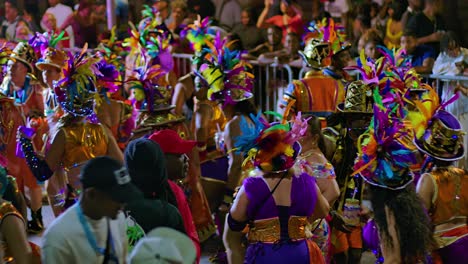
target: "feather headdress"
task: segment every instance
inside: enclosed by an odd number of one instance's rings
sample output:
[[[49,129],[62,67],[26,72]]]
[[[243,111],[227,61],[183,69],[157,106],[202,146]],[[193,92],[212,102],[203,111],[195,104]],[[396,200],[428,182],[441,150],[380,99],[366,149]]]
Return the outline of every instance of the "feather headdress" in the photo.
[[[194,23],[187,26],[180,34],[181,38],[186,38],[190,43],[191,47],[194,52],[200,52],[208,43],[212,43],[216,35],[216,32],[210,28],[211,21],[209,17],[205,17],[202,21],[200,16],[198,16]]]
[[[280,114],[273,112],[266,112],[266,114],[270,114],[282,119],[281,122],[270,123],[262,117],[261,112],[256,115],[251,115],[250,118],[254,124],[249,124],[243,116],[240,124],[242,135],[236,138],[236,144],[235,142],[236,151],[245,155],[244,165],[248,162],[253,162],[254,165],[265,172],[279,172],[286,171],[294,165],[295,160],[300,152],[300,146],[297,140],[305,134],[307,127],[307,122],[302,119],[300,114],[291,122],[287,122]]]
[[[33,48],[36,53],[38,57],[42,57],[48,48],[56,49],[58,44],[60,41],[68,39],[63,35],[65,35],[65,31],[60,32],[62,33],[57,34],[51,31],[52,32],[48,32],[42,33],[36,32],[35,34],[28,42],[32,48]]]
[[[146,56],[142,56],[145,60],[144,66],[139,67],[134,70],[134,76],[130,77],[127,81],[130,86],[130,89],[133,90],[134,97],[136,101],[136,109],[145,109],[151,112],[153,112],[157,106],[156,103],[156,98],[164,99],[166,97],[160,89],[167,89],[158,86],[158,80],[167,73],[162,69],[160,65],[150,65],[150,59]]]
[[[377,89],[374,92],[374,115],[369,128],[367,132],[360,136],[358,143],[358,156],[355,162],[353,175],[358,174],[368,183],[380,187],[390,189],[402,189],[414,179],[409,167],[417,162],[412,151],[408,149],[397,140],[405,134],[404,125],[401,119],[393,117],[391,111],[384,106]]]
[[[224,101],[225,104],[235,104],[236,102],[248,99],[252,97],[252,93],[254,77],[251,73],[247,72],[248,65],[241,57],[241,51],[232,51],[228,48],[233,42],[228,43],[226,38],[221,40],[219,32],[212,43],[207,42],[207,47],[201,50],[207,54],[204,58],[204,64],[195,72],[202,80],[208,88],[207,97],[210,100],[214,100]]]
[[[57,100],[65,111],[74,115],[81,116],[89,116],[93,111],[94,100],[93,99],[96,92],[95,84],[97,76],[99,72],[96,66],[98,59],[94,57],[88,57],[86,53],[87,49],[87,44],[80,53],[74,56],[70,52],[68,55],[68,59],[63,70],[63,78],[56,83],[54,87],[54,92]]]

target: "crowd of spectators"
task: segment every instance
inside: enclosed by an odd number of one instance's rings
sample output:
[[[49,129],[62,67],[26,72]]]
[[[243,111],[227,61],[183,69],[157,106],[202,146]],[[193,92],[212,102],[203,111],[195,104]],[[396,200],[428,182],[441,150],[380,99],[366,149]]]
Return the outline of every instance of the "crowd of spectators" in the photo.
[[[302,39],[305,30],[311,21],[319,21],[325,17],[331,17],[347,30],[347,38],[352,46],[349,52],[352,58],[359,56],[359,51],[364,50],[366,57],[377,59],[380,55],[376,48],[383,45],[390,49],[404,48],[411,57],[411,61],[418,73],[431,73],[438,54],[447,55],[447,45],[441,47],[440,43],[444,36],[454,36],[448,33],[441,13],[443,9],[443,0],[407,0],[397,1],[387,0],[373,1],[367,0],[355,1],[337,0],[333,1],[313,0],[311,4],[293,0],[266,0],[262,3],[257,1],[223,0],[202,1],[198,0],[149,0],[142,2],[158,9],[167,27],[177,38],[184,27],[194,21],[198,15],[202,18],[210,16],[215,27],[225,36],[237,40],[235,47],[246,51],[244,55],[246,59],[257,60],[261,63],[270,63],[276,60],[282,63],[289,63],[293,66],[303,67],[297,53],[304,45]],[[60,43],[63,48],[82,47],[86,42],[90,48],[96,47],[98,43],[110,35],[107,27],[106,0],[85,0],[73,1],[47,0],[49,6],[41,16],[30,2],[24,9],[20,10],[17,0],[5,0],[0,38],[15,42],[26,40],[36,31],[50,31],[59,32],[65,29],[67,38]],[[129,22],[137,23],[140,15],[135,8],[135,2],[123,0],[116,0],[115,4],[121,39],[128,33]],[[467,58],[458,62],[460,73],[464,73]],[[172,52],[189,52],[190,48],[179,45]],[[306,12],[305,7],[312,8],[311,12]],[[349,64],[353,64],[355,60],[350,60]],[[458,48],[460,42],[456,41]]]

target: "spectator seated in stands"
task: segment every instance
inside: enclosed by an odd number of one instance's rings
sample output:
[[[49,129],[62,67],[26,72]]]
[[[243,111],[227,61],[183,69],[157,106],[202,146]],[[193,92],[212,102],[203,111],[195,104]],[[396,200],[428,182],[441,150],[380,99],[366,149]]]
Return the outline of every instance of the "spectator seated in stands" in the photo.
[[[18,5],[16,0],[7,0],[4,5],[5,11],[5,18],[3,22],[2,21],[2,26],[0,34],[0,38],[6,39],[7,41],[11,41],[16,42],[29,40],[30,35],[30,31],[27,24],[24,20],[19,14]]]
[[[374,60],[378,59],[381,55],[381,53],[377,51],[377,46],[382,45],[383,45],[383,43],[382,39],[379,34],[379,32],[375,29],[370,29],[364,33],[360,38],[358,44],[358,51],[364,50],[365,53],[365,57]]]
[[[435,55],[434,51],[431,46],[423,45],[417,45],[417,38],[415,34],[410,31],[406,31],[401,38],[401,47],[405,49],[408,55],[411,56],[411,61],[412,65],[416,71],[421,74],[422,73],[430,73],[434,64]]]
[[[423,11],[417,14],[411,18],[406,26],[404,31],[409,31],[414,32],[417,39],[417,45],[425,44],[431,46],[436,54],[436,55],[440,52],[440,47],[439,43],[446,29],[444,21],[440,15],[442,8],[443,4],[441,0],[424,0],[425,5]]]
[[[57,34],[59,34],[57,26],[57,21],[55,16],[51,13],[45,13],[43,16],[41,23],[44,27],[44,29],[48,32],[53,32]],[[69,37],[67,31],[65,31],[64,35],[64,39],[63,39],[59,42],[57,46],[59,49],[62,48],[70,48],[70,40],[67,38]]]
[[[301,60],[299,57],[300,41],[298,35],[291,32],[287,34],[285,43],[284,48],[278,51],[263,53],[258,58],[258,62],[268,64],[278,60],[278,62],[283,64],[291,62],[295,60]],[[302,63],[298,64],[302,66]]]
[[[254,17],[252,9],[244,8],[241,14],[241,22],[235,25],[232,31],[233,34],[237,34],[240,38],[244,49],[249,50],[253,49],[259,45],[265,40],[263,31],[257,28],[253,19]]]
[[[188,24],[192,22],[187,18],[188,12],[187,3],[183,0],[176,0],[171,2],[171,22],[167,24],[168,29],[171,31],[174,37],[178,37],[178,36],[183,28],[184,29]]]
[[[282,38],[282,31],[280,27],[276,26],[270,26],[267,30],[267,42],[264,43],[258,46],[252,50],[249,50],[247,54],[243,55],[247,59],[255,59],[263,53],[277,51],[283,49],[283,46],[281,42]]]

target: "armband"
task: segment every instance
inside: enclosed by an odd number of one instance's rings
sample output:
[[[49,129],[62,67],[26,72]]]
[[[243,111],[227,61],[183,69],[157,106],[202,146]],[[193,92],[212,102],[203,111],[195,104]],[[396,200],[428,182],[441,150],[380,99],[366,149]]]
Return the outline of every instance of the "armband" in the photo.
[[[45,160],[39,158],[34,150],[33,145],[30,139],[23,137],[19,138],[20,146],[25,158],[27,164],[31,170],[33,174],[38,181],[43,182],[49,179],[53,174],[53,172],[48,165]]]

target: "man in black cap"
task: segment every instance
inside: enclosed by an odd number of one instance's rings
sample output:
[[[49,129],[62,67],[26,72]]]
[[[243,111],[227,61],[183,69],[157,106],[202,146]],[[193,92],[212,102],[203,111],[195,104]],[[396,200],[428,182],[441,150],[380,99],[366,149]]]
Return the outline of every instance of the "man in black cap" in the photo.
[[[79,203],[71,207],[52,223],[45,233],[42,255],[42,263],[125,263],[127,252],[127,241],[125,217],[121,211],[126,203],[142,199],[142,193],[131,183],[131,179],[127,171],[120,162],[109,157],[97,157],[87,162],[82,168],[80,177],[83,188]]]

